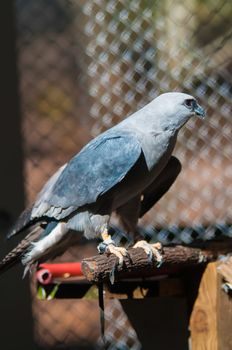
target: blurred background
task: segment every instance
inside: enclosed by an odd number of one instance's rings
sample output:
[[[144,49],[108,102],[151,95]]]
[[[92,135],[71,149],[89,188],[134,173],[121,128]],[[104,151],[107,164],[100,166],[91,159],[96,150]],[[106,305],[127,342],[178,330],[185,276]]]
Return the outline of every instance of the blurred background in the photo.
[[[57,168],[68,160],[90,139],[121,120],[147,103],[161,93],[176,90],[192,94],[207,111],[207,118],[203,121],[192,119],[180,133],[175,153],[182,163],[183,169],[175,184],[158,205],[143,218],[140,224],[164,243],[180,241],[190,244],[195,238],[210,239],[220,235],[231,235],[232,209],[232,148],[231,144],[232,130],[231,108],[232,88],[231,28],[232,6],[230,1],[198,0],[161,1],[141,0],[134,1],[96,0],[64,0],[48,1],[16,0],[7,2],[2,11],[2,40],[4,47],[1,66],[3,95],[2,100],[1,157],[3,169],[1,176],[0,225],[3,231],[25,205],[32,203],[40,188]],[[18,269],[13,280],[20,286],[18,294],[12,286],[12,277],[8,277],[9,287],[0,280],[4,300],[11,300],[2,306],[3,322],[8,325],[4,334],[7,344],[4,349],[18,349],[14,339],[10,339],[8,333],[15,334],[12,328],[12,318],[16,314],[18,336],[26,350],[25,339],[36,348],[61,349],[98,349],[100,345],[97,302],[79,300],[57,300],[41,302],[35,299],[32,285],[32,301],[33,323],[28,302],[29,291],[21,280],[22,271]],[[107,322],[106,336],[110,344],[109,349],[141,349],[141,345],[119,302],[115,300],[106,304],[106,319],[113,322]],[[61,259],[66,260],[78,260],[89,254],[95,254],[96,247],[86,244],[84,250],[71,249]],[[23,321],[30,323],[30,328],[19,330]],[[18,298],[24,301],[19,309]],[[6,307],[10,305],[12,314]]]

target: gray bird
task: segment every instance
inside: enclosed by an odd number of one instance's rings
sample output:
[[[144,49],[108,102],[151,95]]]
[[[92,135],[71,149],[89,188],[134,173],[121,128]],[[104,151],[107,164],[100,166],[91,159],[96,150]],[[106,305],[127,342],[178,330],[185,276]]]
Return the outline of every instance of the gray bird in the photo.
[[[116,212],[126,233],[131,233],[135,232],[138,219],[154,205],[170,187],[175,180],[181,169],[180,163],[172,154],[176,141],[178,132],[185,123],[194,115],[204,118],[205,114],[204,109],[196,102],[195,98],[187,94],[175,92],[160,95],[140,110],[89,142],[84,148],[54,174],[39,193],[33,206],[27,209],[21,214],[9,236],[9,238],[23,231],[30,231],[24,240],[0,262],[0,271],[6,269],[21,260],[26,269],[30,268],[32,264],[52,255],[59,250],[64,250],[66,246],[71,245],[73,235],[69,231],[83,232],[86,238],[102,237],[103,241],[99,246],[99,251],[114,254],[119,258],[119,264],[123,264],[123,257],[128,253],[124,247],[117,247],[109,233],[110,218],[112,213]],[[158,261],[162,259],[158,251],[159,245],[150,245],[144,241],[138,241],[134,247],[140,246],[149,254],[155,254]]]

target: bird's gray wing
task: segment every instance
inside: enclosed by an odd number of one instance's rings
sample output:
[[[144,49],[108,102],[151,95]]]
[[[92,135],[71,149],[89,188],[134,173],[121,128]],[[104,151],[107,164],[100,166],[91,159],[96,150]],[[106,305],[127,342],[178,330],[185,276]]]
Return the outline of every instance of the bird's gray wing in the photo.
[[[116,130],[104,133],[84,147],[80,153],[73,157],[61,172],[57,178],[48,186],[47,190],[42,190],[39,197],[34,206],[32,213],[32,217],[50,216],[59,220],[76,209],[85,205],[96,202],[97,198],[105,193],[123,179],[140,157],[142,150],[140,142],[132,132],[119,130],[120,132]]]

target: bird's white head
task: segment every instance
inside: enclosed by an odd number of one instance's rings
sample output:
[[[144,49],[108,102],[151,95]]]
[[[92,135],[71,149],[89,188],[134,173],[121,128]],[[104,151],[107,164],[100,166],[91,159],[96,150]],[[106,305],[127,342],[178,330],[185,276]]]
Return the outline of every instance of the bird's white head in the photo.
[[[190,95],[184,93],[176,92],[169,92],[160,95],[156,98],[150,103],[150,107],[153,109],[157,118],[156,123],[159,118],[159,123],[162,128],[173,129],[179,130],[191,117],[196,115],[202,119],[205,117],[205,112],[203,108],[199,105],[194,97]]]

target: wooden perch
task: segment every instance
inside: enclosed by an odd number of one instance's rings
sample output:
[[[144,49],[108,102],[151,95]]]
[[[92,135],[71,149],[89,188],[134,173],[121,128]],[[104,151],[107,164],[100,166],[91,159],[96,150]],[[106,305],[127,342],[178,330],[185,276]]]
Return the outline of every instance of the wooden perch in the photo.
[[[130,257],[125,257],[123,265],[119,271],[116,268],[114,273],[115,279],[131,277],[144,277],[157,275],[172,272],[186,266],[205,264],[211,261],[217,260],[218,256],[223,254],[227,254],[232,251],[232,240],[228,240],[221,242],[213,242],[205,243],[204,248],[195,248],[182,246],[180,245],[172,247],[164,247],[162,255],[163,257],[163,261],[162,266],[158,268],[156,261],[149,261],[143,249],[139,248],[132,248],[128,250]],[[113,255],[108,256],[105,254],[87,258],[82,260],[82,271],[88,281],[93,282],[108,281],[113,270],[117,264],[117,258]]]

